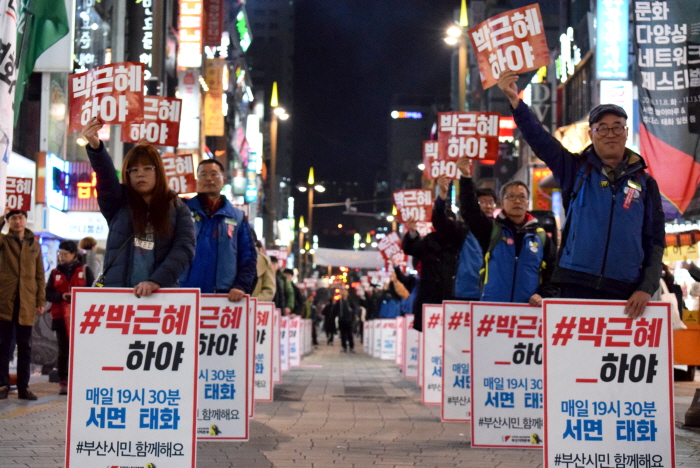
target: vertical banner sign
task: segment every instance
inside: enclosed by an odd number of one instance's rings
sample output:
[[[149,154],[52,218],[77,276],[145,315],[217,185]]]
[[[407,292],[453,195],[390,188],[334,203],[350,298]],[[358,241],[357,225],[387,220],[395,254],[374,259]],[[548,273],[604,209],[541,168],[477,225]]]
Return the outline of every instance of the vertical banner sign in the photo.
[[[144,79],[149,80],[153,78],[163,80],[163,52],[165,48],[163,44],[164,38],[163,26],[164,6],[164,0],[128,0],[126,4],[126,14],[127,18],[125,39],[126,45],[126,60],[144,63]]]
[[[373,339],[373,343],[372,356],[376,358],[381,358],[382,338],[382,330],[381,328],[382,324],[381,319],[376,319],[372,321],[373,334],[372,335]]]
[[[180,128],[181,107],[182,103],[180,99],[156,96],[144,96],[143,118],[144,122],[139,124],[131,124],[124,128],[121,133],[123,142],[138,143],[141,139],[145,139],[153,145],[177,147]]]
[[[207,59],[205,63],[205,80],[209,89],[205,94],[204,105],[204,128],[206,136],[224,136],[224,115],[222,110],[224,95],[224,89],[229,83],[223,83],[223,73],[227,66],[225,60],[220,58]]]
[[[162,155],[162,159],[169,188],[179,194],[190,193],[196,192],[196,182],[193,163],[193,156],[190,154],[181,154],[177,155],[172,153],[166,153]]]
[[[223,0],[203,0],[203,46],[217,47],[221,45],[223,28]]]
[[[257,298],[249,297],[248,312],[248,336],[250,337],[248,341],[249,346],[248,363],[248,400],[249,418],[253,419],[255,410],[255,401],[254,397],[255,387],[255,365],[257,346],[257,342],[254,338],[256,329],[255,320],[257,308]]]
[[[400,316],[395,318],[396,324],[396,353],[395,362],[397,366],[401,369],[403,369],[404,356],[405,350],[404,342],[405,338],[404,327],[405,317]]]
[[[371,344],[370,337],[370,322],[368,321],[364,321],[363,324],[363,352],[366,354],[370,354],[370,342]]]
[[[196,462],[197,342],[200,296],[198,289],[162,289],[148,297],[135,298],[132,288],[73,288],[72,293],[68,414],[66,436],[66,466],[73,468],[103,466],[163,465],[170,467],[194,468]]]
[[[273,397],[273,365],[272,361],[274,336],[273,331],[273,321],[275,312],[274,303],[258,302],[255,321],[256,329],[255,381],[255,385],[254,396],[256,401],[272,401]]]
[[[542,340],[541,309],[522,304],[471,303],[471,375],[473,383],[471,393],[471,447],[532,448],[541,448],[543,441],[543,415]],[[570,369],[578,366],[580,358],[569,362]]]
[[[6,190],[6,207],[12,210],[22,210],[27,212],[31,211],[32,205],[32,179],[26,178],[7,177],[5,186]]]
[[[404,343],[405,351],[405,357],[403,367],[404,378],[417,379],[418,375],[418,363],[419,341],[420,333],[413,328],[414,316],[415,315],[411,314],[405,317],[404,326],[404,333],[405,339]]]
[[[281,374],[280,351],[280,337],[281,339],[280,331],[281,313],[279,309],[274,309],[273,315],[274,319],[272,323],[273,329],[272,328],[273,342],[272,340],[273,348],[272,364],[273,368],[273,382],[276,384],[281,382]]]
[[[655,178],[664,197],[664,209],[667,219],[678,218],[681,214],[690,215],[697,213],[697,207],[687,212],[695,195],[700,179],[700,157],[696,147],[700,133],[700,56],[700,37],[695,29],[700,20],[700,10],[696,2],[681,0],[668,0],[663,2],[633,1],[634,23],[634,56],[637,60],[635,81],[638,85],[638,97],[641,122],[639,127],[641,155],[646,161],[651,175]],[[679,179],[678,174],[686,175]]]
[[[409,218],[413,218],[416,222],[431,222],[432,212],[432,206],[433,202],[431,190],[427,189],[411,189],[396,191],[392,193],[394,205],[396,206],[398,215],[398,221],[405,224]]]
[[[518,73],[534,70],[550,64],[549,50],[546,41],[545,32],[538,4],[533,4],[506,12],[495,16],[468,31],[469,37],[476,54],[483,89],[487,89],[497,83],[502,71],[509,69]]]
[[[673,374],[670,311],[669,303],[649,303],[640,319],[630,320],[623,314],[625,303],[565,300],[544,301],[545,427],[544,467],[581,465],[581,460],[593,459],[600,466],[676,467],[674,442]]]
[[[441,403],[442,367],[442,350],[443,314],[442,305],[431,305],[425,304],[423,307],[423,327],[421,343],[423,383],[421,397],[422,403],[428,405]]]
[[[440,176],[439,149],[439,143],[436,141],[422,141],[423,155],[423,162],[424,166],[423,173],[423,178],[426,180],[436,179]]]
[[[144,67],[142,63],[125,62],[98,67],[86,72],[69,76],[69,98],[70,120],[69,132],[75,132],[80,130],[93,118],[97,118],[106,124],[120,124],[141,123],[143,119],[144,97],[143,81]]]
[[[290,323],[289,328],[289,367],[298,367],[300,364],[301,356],[300,352],[301,342],[300,338],[301,336],[300,332],[301,328],[301,317],[297,316],[289,320]]]
[[[249,392],[249,342],[253,338],[248,334],[249,323],[247,311],[249,306],[248,297],[234,303],[229,302],[227,295],[219,294],[202,295],[201,302],[199,344],[199,372],[198,376],[199,394],[197,409],[197,440],[249,440],[249,399],[253,397]]]
[[[200,68],[202,64],[202,0],[180,0],[179,25],[179,44],[177,60],[178,64],[178,68]]]
[[[396,319],[381,319],[381,332],[382,336],[381,341],[381,360],[396,360]]]
[[[494,161],[498,159],[499,143],[498,137],[499,133],[499,122],[500,114],[492,112],[439,112],[438,117],[438,141],[441,160],[438,175],[445,175],[456,180],[460,175],[456,165],[457,160],[462,157],[479,160],[489,160]]]
[[[619,79],[626,80],[628,76],[629,15],[629,0],[602,0],[597,2],[596,15],[596,41],[597,47],[596,54],[596,74],[598,79]]]
[[[470,370],[471,362],[471,337],[470,302],[444,301],[443,306],[444,317],[443,324],[443,367],[441,421],[471,421],[471,374]]]
[[[280,324],[281,333],[280,344],[280,351],[281,371],[285,372],[289,370],[289,353],[288,355],[289,347],[289,323],[290,321],[288,316],[282,316]]]

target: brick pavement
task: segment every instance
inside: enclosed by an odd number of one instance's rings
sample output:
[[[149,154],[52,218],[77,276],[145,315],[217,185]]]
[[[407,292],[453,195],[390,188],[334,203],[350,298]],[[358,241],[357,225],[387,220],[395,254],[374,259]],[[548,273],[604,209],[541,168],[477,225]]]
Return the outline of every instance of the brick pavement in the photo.
[[[420,405],[420,394],[414,383],[403,379],[396,366],[364,355],[341,354],[339,347],[322,347],[302,361],[302,366],[286,372],[282,384],[276,387],[274,403],[257,403],[255,419],[251,423],[251,441],[243,443],[208,442],[198,445],[198,467],[229,467],[246,468],[269,467],[337,468],[392,467],[542,467],[541,450],[510,449],[470,449],[469,444],[469,424],[440,423],[438,406]],[[63,467],[66,398],[55,395],[57,384],[33,383],[31,388],[42,398],[34,403],[19,402],[14,396],[0,403],[0,467]],[[677,428],[677,467],[700,467],[700,432]],[[676,384],[676,418],[681,421],[699,381]]]

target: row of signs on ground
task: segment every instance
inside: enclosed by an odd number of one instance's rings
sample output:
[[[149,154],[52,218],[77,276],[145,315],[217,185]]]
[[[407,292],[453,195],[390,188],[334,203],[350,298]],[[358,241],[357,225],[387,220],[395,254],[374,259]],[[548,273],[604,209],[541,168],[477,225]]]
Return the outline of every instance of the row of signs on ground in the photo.
[[[546,300],[542,308],[512,304],[452,302],[423,306],[423,333],[413,330],[413,316],[376,320],[364,323],[364,351],[377,358],[395,360],[407,379],[416,379],[424,405],[441,405],[442,421],[471,421],[471,446],[476,447],[503,448],[544,448],[544,466],[595,466],[601,468],[620,466],[675,467],[671,323],[668,303],[655,303],[648,306],[642,318],[633,321],[623,316],[624,303],[563,300]]]
[[[131,289],[73,288],[72,301],[70,367],[66,453],[66,466],[76,467],[113,466],[159,466],[163,461],[170,467],[196,467],[196,440],[223,441],[246,441],[249,437],[249,421],[254,415],[254,401],[272,401],[274,384],[279,383],[283,372],[300,364],[301,357],[311,351],[311,320],[283,317],[273,304],[246,297],[237,303],[228,302],[226,295],[201,295],[198,289],[164,289],[149,297],[136,298]],[[97,353],[98,349],[109,349],[111,353]]]

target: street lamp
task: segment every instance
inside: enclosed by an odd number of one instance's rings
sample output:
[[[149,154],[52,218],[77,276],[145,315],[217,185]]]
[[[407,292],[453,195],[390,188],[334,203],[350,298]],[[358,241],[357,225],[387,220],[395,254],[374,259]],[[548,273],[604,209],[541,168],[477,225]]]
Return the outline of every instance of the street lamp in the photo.
[[[300,253],[315,253],[314,249],[309,249],[308,242],[307,241],[305,250],[301,248],[306,233],[308,238],[312,238],[313,218],[313,205],[314,193],[315,191],[321,193],[326,191],[325,187],[323,185],[315,183],[314,170],[311,166],[306,185],[300,184],[297,188],[301,193],[308,192],[308,213],[307,215],[308,223],[305,227],[303,217],[300,218]],[[308,258],[306,263],[310,265]]]
[[[270,130],[270,156],[269,185],[270,191],[269,195],[268,214],[268,221],[265,232],[266,242],[270,245],[274,245],[275,235],[275,225],[277,220],[276,213],[276,200],[277,192],[276,177],[278,120],[287,120],[289,116],[285,109],[279,106],[277,82],[273,82],[270,105],[273,110],[271,117]]]
[[[468,20],[466,0],[462,0],[460,12],[459,22],[450,26],[446,32],[447,36],[444,39],[446,43],[453,46],[459,44],[458,55],[458,106],[457,111],[466,111],[466,83],[468,76],[468,69],[467,67],[468,59],[467,38]]]

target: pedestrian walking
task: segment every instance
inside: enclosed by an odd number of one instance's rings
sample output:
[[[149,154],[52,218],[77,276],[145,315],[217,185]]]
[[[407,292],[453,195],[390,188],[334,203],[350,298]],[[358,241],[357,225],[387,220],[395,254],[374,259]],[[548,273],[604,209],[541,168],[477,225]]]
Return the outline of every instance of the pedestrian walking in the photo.
[[[343,286],[340,289],[340,297],[333,305],[331,314],[338,319],[338,326],[340,333],[342,349],[342,352],[346,352],[355,353],[354,348],[353,326],[355,315],[351,302],[348,298],[348,289]]]

